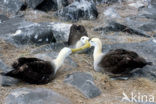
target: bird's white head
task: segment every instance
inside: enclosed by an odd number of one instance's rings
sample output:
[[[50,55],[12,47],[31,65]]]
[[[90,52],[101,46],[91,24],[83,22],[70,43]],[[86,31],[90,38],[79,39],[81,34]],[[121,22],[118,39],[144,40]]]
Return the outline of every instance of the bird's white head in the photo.
[[[95,47],[98,46],[102,47],[102,44],[99,38],[92,38],[89,42],[91,46]]]
[[[82,36],[80,39],[80,40],[84,45],[89,39],[89,37],[85,36]]]

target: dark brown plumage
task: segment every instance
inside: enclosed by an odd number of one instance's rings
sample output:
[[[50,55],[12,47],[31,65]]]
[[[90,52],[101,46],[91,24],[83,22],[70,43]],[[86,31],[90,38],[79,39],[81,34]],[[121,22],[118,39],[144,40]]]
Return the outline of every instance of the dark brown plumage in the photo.
[[[48,61],[46,61],[36,58],[32,58],[20,57],[22,58],[18,58],[17,61],[12,64],[12,66],[14,70],[11,71],[5,74],[7,76],[9,76],[20,79],[29,83],[34,84],[45,84],[51,81],[54,77],[55,73],[55,68],[53,64]]]
[[[104,70],[110,72],[114,74],[120,74],[124,73],[126,74],[130,72],[131,71],[136,68],[140,68],[145,67],[143,66],[150,64],[150,65],[153,63],[149,62],[146,62],[146,60],[138,55],[136,52],[131,51],[123,49],[115,49],[117,50],[112,50],[110,51],[105,55],[103,57],[98,65],[100,65],[98,66],[104,68]]]

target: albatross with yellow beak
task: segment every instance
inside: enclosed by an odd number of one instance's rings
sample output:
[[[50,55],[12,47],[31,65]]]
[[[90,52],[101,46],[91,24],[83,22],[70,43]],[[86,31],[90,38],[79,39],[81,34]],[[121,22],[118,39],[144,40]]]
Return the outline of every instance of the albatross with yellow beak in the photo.
[[[143,57],[141,57],[135,52],[123,49],[117,49],[109,51],[107,54],[102,53],[102,43],[99,38],[92,38],[89,42],[88,44],[88,42],[84,45],[89,47],[92,46],[94,47],[93,57],[94,61],[94,70],[100,72],[116,74],[127,74],[133,70],[133,69],[137,68],[141,68],[145,66],[145,65],[149,65],[153,64],[151,62],[147,62]]]
[[[60,51],[56,59],[52,60],[53,61],[48,61],[42,60],[38,58],[28,57],[21,57],[16,60],[12,65],[13,70],[6,73],[1,73],[4,74],[2,75],[9,76],[20,79],[26,82],[33,84],[45,84],[50,82],[55,77],[56,73],[60,68],[64,62],[65,58],[69,56],[72,53],[85,49],[86,45],[83,46],[83,47],[76,49],[72,49],[65,47]],[[82,41],[83,43],[83,40]]]

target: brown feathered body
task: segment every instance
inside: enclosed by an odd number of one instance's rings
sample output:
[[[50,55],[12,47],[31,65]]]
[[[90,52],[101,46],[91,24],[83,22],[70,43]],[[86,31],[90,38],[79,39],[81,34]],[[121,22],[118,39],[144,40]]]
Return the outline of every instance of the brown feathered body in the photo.
[[[137,68],[141,68],[148,64],[152,64],[151,62],[147,62],[144,58],[141,57],[135,52],[123,49],[115,49],[117,50],[112,50],[107,53],[108,54],[103,55],[103,56],[99,62],[98,65],[100,68],[104,69],[105,72],[110,72],[114,74],[128,73],[134,69]]]
[[[7,76],[9,76],[20,79],[29,83],[34,84],[45,84],[49,82],[54,78],[55,74],[55,64],[54,66],[51,62],[42,60],[37,58],[32,58],[20,57],[22,58],[18,58],[17,61],[12,64],[12,66],[14,70],[11,71],[5,74]]]

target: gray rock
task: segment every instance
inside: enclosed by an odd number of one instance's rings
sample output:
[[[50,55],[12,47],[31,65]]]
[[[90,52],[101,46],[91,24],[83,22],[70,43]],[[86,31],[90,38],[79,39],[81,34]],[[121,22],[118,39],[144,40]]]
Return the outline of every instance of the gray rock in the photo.
[[[155,0],[151,0],[151,3],[152,7],[156,8],[156,1]]]
[[[27,5],[29,8],[33,8],[34,9],[45,0],[26,0]]]
[[[156,81],[156,65],[150,66],[148,65],[142,68],[139,68],[135,69],[132,73],[131,71],[131,76],[132,78],[141,77],[148,78],[148,79]]]
[[[48,60],[51,61],[51,60],[56,58],[58,54],[58,52],[48,52],[44,53],[39,53],[34,55],[35,57],[40,58],[44,60]],[[77,67],[76,61],[75,63],[71,58],[72,57],[67,57],[65,60],[65,64],[69,66],[65,67],[67,68],[63,70],[67,70],[72,67],[75,68]]]
[[[70,29],[72,25],[72,24],[61,23],[57,22],[52,22],[54,23],[50,23],[49,28],[50,26],[53,32],[53,34],[55,38],[57,43],[69,42],[68,41],[69,37]]]
[[[96,19],[98,15],[98,14],[95,4],[92,2],[91,2],[84,0],[79,0],[81,1],[76,1],[66,7],[62,8],[62,9],[57,11],[56,15],[61,19],[65,21],[78,21],[80,19]]]
[[[97,4],[105,3],[106,4],[112,4],[120,2],[118,3],[120,3],[124,0],[95,0],[93,1]]]
[[[142,10],[142,12],[141,10],[139,14],[143,16],[144,16],[149,19],[153,19],[156,20],[156,11],[155,13],[156,9],[156,8],[146,8]]]
[[[154,22],[143,24],[143,25],[138,28],[145,31],[152,31],[156,30],[156,21],[152,21]]]
[[[12,91],[11,92],[6,98],[5,100],[5,104],[72,104],[70,100],[54,91],[49,89],[43,88],[30,89],[28,88],[20,88],[16,89]]]
[[[104,32],[104,33],[113,31],[116,32],[125,32],[129,33],[133,35],[134,34],[141,36],[148,37],[150,37],[146,32],[140,29],[138,29],[132,26],[120,23],[114,21],[110,21],[108,25],[104,27],[99,27],[94,29],[94,31],[99,31]]]
[[[47,44],[36,48],[31,50],[31,53],[35,54],[40,53],[47,52],[51,51],[51,53],[54,49],[57,53],[58,52],[64,47],[69,47],[67,43],[50,43],[52,44]]]
[[[7,16],[3,15],[0,14],[0,23],[1,23],[9,19]]]
[[[109,8],[104,11],[104,15],[108,17],[109,18],[114,18],[112,19],[117,18],[122,18],[120,16],[114,8],[111,7]]]
[[[20,80],[10,77],[6,76],[0,75],[0,85],[3,86],[12,86],[17,84],[21,81]]]
[[[22,10],[25,5],[25,2],[22,0],[1,0],[0,3],[0,9],[5,12],[9,12],[15,14],[16,14],[21,10]]]
[[[8,72],[8,71],[12,70],[8,65],[4,63],[5,62],[0,59],[0,70],[4,72]]]
[[[40,23],[35,23],[26,21],[20,18],[14,18],[12,19],[11,19],[5,22],[0,24],[0,26],[3,28],[0,28],[0,36],[6,40],[10,41],[8,42],[16,43],[17,45],[28,44],[45,44],[53,42],[55,42],[55,38],[53,36],[53,32],[49,26],[46,25],[48,24]]]
[[[0,29],[0,37],[3,38],[8,41],[12,43],[17,45],[28,44],[36,44],[40,45],[50,43],[61,43],[68,42],[69,35],[72,24],[58,23],[53,22],[51,23],[35,23],[26,21],[20,18],[12,18],[5,22],[0,24],[1,28]]]
[[[73,73],[68,75],[64,81],[66,83],[68,83],[72,85],[79,90],[80,90],[80,92],[86,96],[88,98],[93,98],[99,96],[101,94],[101,90],[100,92],[99,87],[98,89],[93,81],[94,81],[94,80],[92,76],[88,73],[82,72],[75,72]]]

